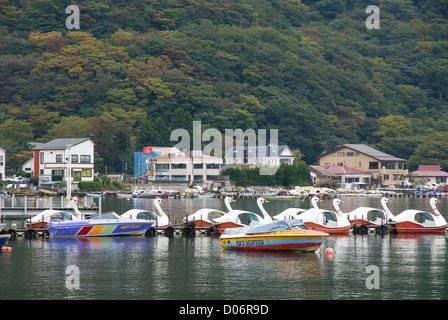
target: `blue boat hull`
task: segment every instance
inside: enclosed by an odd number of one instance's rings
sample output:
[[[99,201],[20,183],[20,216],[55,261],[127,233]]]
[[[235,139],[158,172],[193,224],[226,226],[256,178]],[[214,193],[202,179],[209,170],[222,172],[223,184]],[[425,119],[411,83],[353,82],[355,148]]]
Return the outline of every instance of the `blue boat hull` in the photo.
[[[4,246],[7,241],[9,240],[10,236],[10,234],[2,234],[4,235],[0,235],[0,248]]]
[[[50,236],[57,237],[96,237],[113,236],[136,235],[144,234],[155,222],[143,220],[138,221],[126,220],[125,221],[119,220],[97,220],[95,221],[83,220],[81,221],[70,221],[52,222],[48,223],[48,229]]]

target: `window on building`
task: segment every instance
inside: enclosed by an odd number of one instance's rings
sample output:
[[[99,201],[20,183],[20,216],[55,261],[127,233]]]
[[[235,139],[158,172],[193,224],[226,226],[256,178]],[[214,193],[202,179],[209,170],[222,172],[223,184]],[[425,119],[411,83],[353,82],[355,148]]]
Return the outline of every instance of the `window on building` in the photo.
[[[78,163],[78,155],[71,155],[71,163]]]
[[[220,167],[220,165],[218,164],[207,164],[206,167],[208,169],[219,169]]]
[[[62,163],[63,159],[62,154],[56,154],[56,162],[58,163]]]
[[[378,169],[379,167],[378,162],[369,162],[369,169]]]
[[[90,155],[80,155],[80,163],[89,163],[91,162],[91,158]]]
[[[81,173],[81,176],[84,177],[92,177],[92,170],[90,169],[83,169]]]
[[[171,168],[174,169],[186,169],[186,164],[173,164],[175,163],[171,164]]]
[[[171,180],[176,181],[186,181],[187,179],[185,175],[173,175],[172,177],[171,175]]]
[[[338,157],[342,157],[346,155],[345,154],[344,152],[339,152],[337,153]]]
[[[347,152],[346,155],[348,157],[353,157],[354,156],[354,152]]]
[[[2,154],[0,157],[0,166],[4,166],[4,157]]]
[[[194,175],[194,181],[203,181],[203,175]]]
[[[81,171],[74,171],[73,174],[73,180],[76,181],[81,181]]]
[[[40,164],[44,164],[44,152],[40,152]]]
[[[194,164],[194,169],[202,169],[203,168],[203,164],[202,163],[200,164]]]
[[[52,181],[62,181],[63,179],[64,174],[64,170],[51,170]]]
[[[171,169],[169,169],[169,164],[156,164],[156,171],[159,172],[167,172]]]
[[[395,162],[381,162],[381,167],[387,169],[396,169],[395,164]]]

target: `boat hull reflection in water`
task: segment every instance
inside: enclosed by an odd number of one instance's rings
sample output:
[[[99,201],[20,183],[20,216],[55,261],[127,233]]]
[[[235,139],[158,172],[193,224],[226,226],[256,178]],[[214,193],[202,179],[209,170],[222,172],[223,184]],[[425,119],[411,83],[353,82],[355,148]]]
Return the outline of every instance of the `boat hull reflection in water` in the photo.
[[[319,248],[328,234],[323,232],[306,228],[303,224],[301,220],[282,220],[268,224],[238,228],[226,229],[220,238],[222,246],[225,250],[242,251],[294,251],[313,252]]]

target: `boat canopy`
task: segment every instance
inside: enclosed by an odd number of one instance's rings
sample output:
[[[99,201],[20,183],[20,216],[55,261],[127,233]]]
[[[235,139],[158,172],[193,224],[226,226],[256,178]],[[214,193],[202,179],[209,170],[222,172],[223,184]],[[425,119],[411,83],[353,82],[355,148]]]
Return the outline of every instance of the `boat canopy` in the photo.
[[[254,226],[250,226],[239,228],[228,228],[224,230],[223,235],[246,234],[266,233],[280,231],[285,231],[289,229],[294,226],[294,227],[307,228],[303,223],[302,219],[292,219],[290,220],[281,220],[270,223],[264,224],[258,224]]]

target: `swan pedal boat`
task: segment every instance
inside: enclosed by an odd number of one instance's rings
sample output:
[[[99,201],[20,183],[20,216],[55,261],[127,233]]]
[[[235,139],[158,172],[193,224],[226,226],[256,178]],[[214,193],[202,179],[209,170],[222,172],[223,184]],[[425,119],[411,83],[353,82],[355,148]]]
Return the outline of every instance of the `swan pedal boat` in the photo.
[[[232,209],[230,205],[230,201],[227,201],[227,197],[225,202],[229,212],[222,216],[212,220],[212,224],[216,233],[221,235],[226,229],[233,228],[239,228],[244,227],[255,224],[263,224],[272,223],[273,221],[270,215],[266,211],[263,206],[263,203],[269,202],[262,197],[258,197],[257,200],[257,204],[262,214],[247,211],[243,210],[236,210]]]
[[[319,208],[317,204],[320,200],[316,197],[313,197],[311,200],[313,207],[305,211],[298,213],[295,218],[301,219],[306,226],[310,228],[330,234],[348,234],[350,230],[351,225],[346,216],[340,213],[341,212],[336,212]],[[333,203],[341,201],[338,199],[334,199]]]
[[[313,252],[319,248],[328,234],[324,232],[307,228],[300,219],[295,219],[291,220],[281,220],[266,224],[258,224],[254,226],[250,226],[239,228],[234,228],[226,229],[221,235],[220,240],[224,250],[239,251],[290,251]]]
[[[431,198],[430,203],[433,213],[428,212],[421,210],[416,210],[412,209],[406,210],[391,219],[389,223],[389,227],[392,232],[405,233],[427,233],[446,234],[448,224],[435,205],[439,202],[437,198]]]

